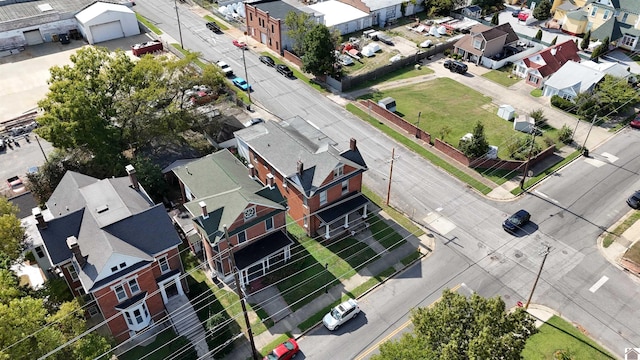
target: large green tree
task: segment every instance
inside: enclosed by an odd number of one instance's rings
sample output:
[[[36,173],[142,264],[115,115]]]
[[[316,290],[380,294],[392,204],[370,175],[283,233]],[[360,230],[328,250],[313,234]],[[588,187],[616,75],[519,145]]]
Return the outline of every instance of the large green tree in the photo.
[[[303,70],[317,76],[334,73],[334,66],[336,62],[336,57],[335,53],[336,47],[332,34],[328,28],[323,24],[315,24],[304,38],[304,55],[302,56]]]
[[[380,348],[380,354],[372,356],[373,360],[388,360],[448,359],[452,360],[483,359],[519,359],[528,338],[536,332],[534,321],[522,307],[507,313],[503,300],[498,297],[486,299],[474,293],[469,298],[449,290],[444,290],[441,300],[432,307],[419,308],[412,311],[411,320],[414,327],[413,332],[404,334],[400,340],[385,343]]]
[[[21,225],[20,220],[17,218],[18,208],[7,200],[4,196],[0,196],[0,253],[12,259],[17,259],[22,251],[24,238],[24,230]]]
[[[486,139],[484,131],[484,127],[482,123],[478,121],[475,126],[472,135],[474,136],[469,140],[461,141],[460,146],[461,151],[467,156],[471,158],[477,158],[485,155],[489,149],[489,145]]]
[[[550,1],[548,0],[543,0],[534,8],[533,15],[537,20],[546,20],[550,18],[551,16],[551,11],[552,5]]]
[[[82,48],[71,57],[72,64],[61,67],[55,66],[50,69],[49,91],[39,105],[45,113],[38,119],[40,126],[36,131],[58,148],[66,149],[82,148],[101,163],[106,164],[104,172],[120,170],[121,164],[113,160],[121,156],[124,150],[132,149],[160,137],[170,137],[192,126],[196,118],[195,110],[188,106],[189,98],[184,94],[195,85],[205,85],[216,90],[223,86],[224,80],[218,69],[211,65],[205,67],[202,75],[194,70],[191,64],[197,55],[191,53],[182,59],[174,59],[163,56],[144,55],[139,61],[134,61],[121,50],[112,52],[100,47]]]
[[[618,78],[607,74],[601,82],[596,87],[592,93],[587,92],[581,93],[575,98],[575,102],[578,107],[577,113],[583,120],[590,121],[596,116],[604,120],[609,117],[623,113],[627,110],[635,105],[640,99],[637,92],[631,84],[625,79]]]
[[[313,20],[309,14],[304,12],[297,12],[291,11],[287,13],[285,18],[286,32],[288,36],[292,41],[293,52],[300,56],[304,55],[304,40],[307,34],[314,24]]]
[[[453,10],[462,6],[466,5],[466,0],[425,0],[425,7],[427,14],[432,15],[447,15]]]

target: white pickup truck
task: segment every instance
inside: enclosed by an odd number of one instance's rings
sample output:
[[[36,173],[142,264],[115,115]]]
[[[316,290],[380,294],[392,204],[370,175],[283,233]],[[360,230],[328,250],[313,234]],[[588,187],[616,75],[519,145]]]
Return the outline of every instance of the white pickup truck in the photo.
[[[216,64],[221,70],[225,76],[230,77],[232,74],[233,76],[233,71],[231,67],[226,63],[222,61],[218,61]]]

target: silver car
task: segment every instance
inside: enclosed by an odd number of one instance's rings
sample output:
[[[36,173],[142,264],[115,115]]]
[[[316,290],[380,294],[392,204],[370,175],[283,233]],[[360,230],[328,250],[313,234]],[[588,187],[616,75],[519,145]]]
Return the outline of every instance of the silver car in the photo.
[[[360,313],[360,309],[356,300],[350,299],[331,309],[329,313],[325,315],[323,319],[323,323],[326,328],[331,331],[338,329],[339,326],[351,319],[355,317]]]

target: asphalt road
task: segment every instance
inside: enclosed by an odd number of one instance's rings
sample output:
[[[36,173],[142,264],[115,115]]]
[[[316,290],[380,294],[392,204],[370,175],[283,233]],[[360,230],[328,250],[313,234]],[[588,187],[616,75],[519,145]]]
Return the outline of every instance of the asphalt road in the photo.
[[[27,143],[23,138],[18,139],[19,146],[7,147],[5,151],[0,151],[0,192],[5,193],[11,196],[8,192],[8,186],[6,182],[7,178],[17,175],[21,177],[25,181],[27,169],[32,166],[41,166],[45,161],[44,153],[49,154],[53,149],[51,144],[42,139],[39,139],[42,149],[42,151],[35,140],[35,134],[32,133],[29,137],[31,142]]]
[[[395,155],[391,199],[392,204],[435,232],[438,240],[434,255],[364,298],[362,302],[363,314],[333,335],[318,327],[300,340],[303,352],[309,358],[352,358],[404,322],[410,308],[428,304],[439,297],[442,288],[464,283],[484,296],[501,295],[509,307],[527,298],[542,259],[541,253],[547,244],[552,247],[532,302],[549,306],[580,325],[594,338],[620,357],[626,347],[640,346],[639,320],[636,309],[640,308],[637,283],[625,274],[604,260],[595,247],[597,235],[618,219],[627,209],[623,199],[638,186],[638,146],[632,146],[640,140],[638,132],[626,131],[591,153],[594,159],[580,159],[540,186],[533,192],[512,203],[495,203],[488,200],[353,116],[341,107],[299,81],[286,79],[258,61],[256,54],[248,50],[245,54],[249,81],[255,89],[251,97],[282,119],[298,115],[310,121],[345,148],[350,137],[355,137],[369,167],[364,178],[364,184],[386,197],[391,151],[395,147]],[[185,48],[201,52],[209,61],[224,60],[238,73],[241,68],[241,51],[233,46],[229,37],[212,33],[205,28],[203,19],[179,4]],[[136,10],[159,25],[166,32],[178,40],[173,2],[139,0]],[[518,236],[508,235],[499,225],[511,212],[524,207],[533,214],[532,223]]]

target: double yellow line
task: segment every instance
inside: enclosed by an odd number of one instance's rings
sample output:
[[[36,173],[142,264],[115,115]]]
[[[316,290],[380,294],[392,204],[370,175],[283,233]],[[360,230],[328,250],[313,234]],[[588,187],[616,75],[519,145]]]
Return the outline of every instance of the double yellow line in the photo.
[[[354,360],[361,360],[368,356],[372,352],[378,348],[383,343],[389,340],[395,336],[404,329],[411,324],[411,319],[409,319],[382,339],[375,344],[364,351],[357,356]],[[442,299],[442,296],[428,306],[428,309],[432,307]],[[450,289],[450,290],[454,292],[458,290],[462,286],[459,284]]]

